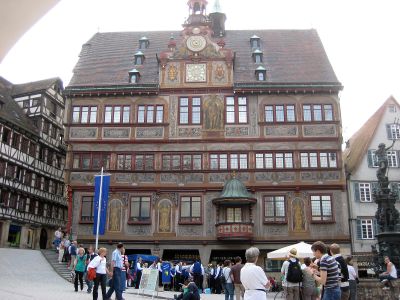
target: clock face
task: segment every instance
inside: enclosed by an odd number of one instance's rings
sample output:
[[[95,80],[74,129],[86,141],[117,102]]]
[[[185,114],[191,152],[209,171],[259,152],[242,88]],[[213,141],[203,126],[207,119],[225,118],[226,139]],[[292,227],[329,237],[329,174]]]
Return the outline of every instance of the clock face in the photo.
[[[187,64],[186,67],[186,81],[189,82],[206,82],[206,64]]]
[[[196,36],[191,36],[187,39],[186,44],[188,49],[194,52],[198,52],[202,50],[206,47],[206,39],[202,36],[194,35]]]

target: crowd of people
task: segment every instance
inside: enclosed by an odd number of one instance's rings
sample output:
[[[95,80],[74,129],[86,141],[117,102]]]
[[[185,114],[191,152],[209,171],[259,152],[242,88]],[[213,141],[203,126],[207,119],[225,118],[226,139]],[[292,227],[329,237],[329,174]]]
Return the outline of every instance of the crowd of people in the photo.
[[[75,292],[83,289],[85,280],[87,287],[87,292],[93,294],[93,300],[98,299],[98,288],[101,287],[102,299],[109,299],[115,291],[117,300],[123,300],[122,294],[127,287],[140,288],[140,281],[143,270],[147,268],[160,271],[158,285],[167,289],[182,293],[174,295],[176,299],[191,300],[199,300],[201,292],[207,293],[224,294],[225,300],[266,300],[268,291],[280,291],[279,285],[273,276],[268,278],[261,267],[256,265],[260,251],[253,246],[245,251],[246,264],[242,263],[241,257],[236,257],[233,261],[227,260],[220,263],[213,262],[204,267],[199,259],[189,264],[184,261],[171,262],[168,268],[169,272],[167,283],[162,281],[163,263],[159,258],[152,261],[145,261],[139,256],[136,261],[130,263],[122,243],[119,243],[107,263],[107,248],[99,248],[96,254],[92,245],[86,250],[76,241],[72,241],[58,229],[55,234],[54,244],[59,254],[59,262],[66,262],[72,273]],[[312,246],[313,257],[302,258],[302,263],[297,255],[297,249],[291,249],[282,265],[281,272],[281,280],[286,300],[356,300],[358,277],[353,265],[351,255],[344,259],[338,244],[326,245],[320,241],[316,241]],[[381,282],[385,285],[383,289],[388,289],[390,281],[397,278],[397,270],[389,258],[385,256],[386,271],[380,275]],[[95,278],[89,279],[87,275],[89,269],[95,269]],[[111,286],[106,292],[106,285]]]

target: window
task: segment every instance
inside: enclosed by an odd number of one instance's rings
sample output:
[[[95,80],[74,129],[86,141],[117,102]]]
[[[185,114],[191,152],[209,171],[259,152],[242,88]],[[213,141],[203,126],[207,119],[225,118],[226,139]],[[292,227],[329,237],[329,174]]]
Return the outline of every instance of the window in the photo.
[[[12,143],[12,147],[16,149],[19,149],[20,141],[21,136],[18,134],[14,132],[13,134]]]
[[[202,168],[202,158],[201,154],[167,154],[162,156],[162,169],[165,170],[201,170]]]
[[[226,213],[226,222],[234,223],[237,222],[242,222],[242,209],[240,208],[227,208]]]
[[[253,35],[250,39],[250,44],[252,48],[259,48],[260,46],[260,37],[259,37],[255,35]]]
[[[8,145],[10,145],[11,137],[11,130],[7,128],[3,127],[3,131],[2,142]]]
[[[246,154],[236,154],[232,153],[230,154],[226,154],[222,153],[224,154],[210,154],[210,169],[213,170],[217,170],[238,169],[247,169],[248,167],[248,155]]]
[[[6,169],[6,161],[2,159],[0,159],[0,177],[4,177],[4,176]]]
[[[130,210],[129,221],[132,222],[150,222],[150,196],[135,196],[131,198],[130,205]]]
[[[118,154],[117,157],[117,170],[131,170],[132,168],[132,155],[130,154]]]
[[[388,107],[388,111],[391,113],[393,113],[397,112],[397,109],[395,105],[389,105]]]
[[[328,104],[324,105],[318,104],[306,104],[308,105],[303,105],[303,121],[333,121],[333,109],[332,105]]]
[[[245,97],[226,97],[226,123],[229,124],[240,124],[247,123],[247,98]]]
[[[142,65],[144,61],[144,56],[142,52],[137,52],[135,55],[135,63],[133,64],[138,65]]]
[[[138,113],[137,122],[140,123],[163,123],[163,106],[161,105],[139,105],[138,108]]]
[[[36,145],[35,143],[31,141],[29,147],[29,155],[33,157],[35,157],[36,153]]]
[[[43,121],[43,133],[48,134],[49,134],[50,123],[48,121],[44,120]]]
[[[265,268],[266,272],[276,272],[280,273],[282,267],[283,261],[275,260],[264,258],[265,260]]]
[[[73,157],[73,169],[91,169],[98,170],[102,167],[106,169],[110,169],[110,155],[108,154],[100,154],[88,153],[82,154],[84,153],[75,153]]]
[[[314,195],[312,196],[311,197],[311,203],[312,221],[329,222],[333,221],[332,208],[331,196],[329,195]]]
[[[301,167],[304,168],[336,168],[337,166],[337,162],[336,153],[332,152],[318,152],[320,153],[314,152],[303,152],[301,153],[300,154],[300,159]]]
[[[389,151],[385,152],[387,153],[388,165],[390,167],[399,167],[398,160],[398,152],[389,150]],[[378,167],[378,161],[375,154],[375,150],[370,149],[369,151],[368,149],[368,158],[367,156],[368,162],[368,166],[371,167]]]
[[[55,118],[57,114],[57,105],[52,101],[48,99],[47,100],[47,105],[49,112],[49,113],[51,117]]]
[[[180,222],[189,223],[201,223],[201,197],[199,196],[183,196],[180,200]]]
[[[93,196],[84,196],[82,197],[81,218],[81,222],[86,222],[90,223],[94,221],[94,200]]]
[[[201,124],[201,98],[199,97],[181,97],[179,100],[179,124]]]
[[[29,140],[24,137],[22,137],[21,146],[21,150],[20,148],[21,152],[22,152],[26,154],[28,153]]]
[[[355,188],[358,188],[359,197],[358,198],[360,202],[372,202],[371,191],[371,183],[357,183],[358,186]]]
[[[130,121],[130,106],[105,106],[105,113],[104,122],[107,123],[129,123]]]
[[[136,154],[135,157],[135,163],[134,161],[135,170],[154,170],[154,155],[152,154]]]
[[[73,106],[73,110],[72,123],[80,123],[84,124],[89,123],[96,123],[97,121],[97,106]]]
[[[265,122],[294,122],[296,121],[295,116],[295,105],[266,105],[265,108]]]
[[[9,202],[10,192],[5,190],[0,190],[1,195],[0,198],[0,204],[6,207],[10,206],[9,205]]]
[[[293,154],[291,153],[256,153],[256,168],[259,169],[272,169],[276,168],[280,169],[287,168],[293,168]]]
[[[374,239],[377,227],[376,222],[373,218],[360,218],[358,219],[357,220],[357,239]]]
[[[396,139],[400,139],[400,125],[398,124],[388,124],[386,125],[387,129],[388,139],[392,140]]]
[[[51,137],[55,139],[57,136],[57,127],[53,124],[52,123],[50,134]]]
[[[265,196],[264,199],[264,222],[268,223],[272,222],[273,223],[279,222],[280,223],[286,223],[286,216],[285,197],[283,196]]]
[[[139,49],[143,49],[148,48],[150,42],[149,41],[146,37],[142,37],[139,41]]]

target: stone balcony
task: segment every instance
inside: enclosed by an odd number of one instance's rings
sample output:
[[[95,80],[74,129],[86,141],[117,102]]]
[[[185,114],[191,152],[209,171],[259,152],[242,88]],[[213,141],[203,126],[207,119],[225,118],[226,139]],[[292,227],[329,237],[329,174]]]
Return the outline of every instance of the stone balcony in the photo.
[[[250,240],[252,239],[254,235],[253,231],[254,227],[254,224],[249,222],[239,222],[235,223],[222,223],[216,224],[217,239],[222,240]]]

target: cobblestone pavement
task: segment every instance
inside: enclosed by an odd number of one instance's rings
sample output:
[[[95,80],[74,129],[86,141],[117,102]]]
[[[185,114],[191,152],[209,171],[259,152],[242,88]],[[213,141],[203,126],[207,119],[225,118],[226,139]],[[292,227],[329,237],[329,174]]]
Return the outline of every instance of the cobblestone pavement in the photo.
[[[88,300],[92,299],[92,295],[88,294],[84,291],[75,292],[73,285],[62,278],[56,273],[43,256],[40,251],[5,248],[0,248],[0,299],[3,300],[62,300],[73,300],[77,299],[84,300]],[[131,300],[135,299],[140,300],[144,299],[148,300],[152,297],[139,295],[135,289],[127,289],[123,296],[127,300]],[[224,300],[224,295],[204,295],[200,296],[202,300]],[[159,292],[155,297],[166,299],[173,299],[174,292]],[[274,299],[272,293],[267,299]]]

